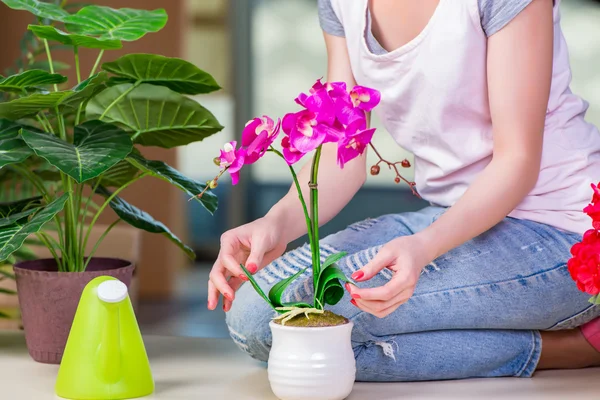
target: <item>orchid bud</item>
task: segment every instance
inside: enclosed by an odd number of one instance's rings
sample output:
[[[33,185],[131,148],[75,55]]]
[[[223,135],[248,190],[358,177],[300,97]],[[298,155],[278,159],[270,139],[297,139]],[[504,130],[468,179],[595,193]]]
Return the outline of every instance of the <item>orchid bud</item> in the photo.
[[[370,171],[371,175],[375,176],[379,174],[380,170],[380,167],[377,165],[373,165]]]
[[[396,184],[399,184],[401,181],[402,180],[398,177],[397,176],[394,180]]]
[[[406,159],[402,161],[401,164],[403,168],[410,168],[411,166],[411,164],[409,160]]]
[[[221,161],[220,157],[216,157],[213,159],[213,163],[217,166],[220,166],[221,165]]]
[[[215,189],[218,185],[218,184],[217,180],[214,180],[210,181],[208,185],[211,189]]]

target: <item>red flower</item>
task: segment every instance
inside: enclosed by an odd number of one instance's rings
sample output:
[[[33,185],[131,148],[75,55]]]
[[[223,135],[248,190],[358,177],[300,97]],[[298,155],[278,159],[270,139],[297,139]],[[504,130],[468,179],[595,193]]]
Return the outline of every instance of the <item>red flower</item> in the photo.
[[[583,210],[593,221],[593,226],[595,230],[600,230],[600,183],[597,185],[591,184],[594,194],[593,195],[592,202]]]
[[[583,239],[581,243],[576,243],[571,249],[572,258],[568,262],[568,269],[572,278],[577,284],[578,289],[593,296],[600,294],[600,232],[594,229],[588,231],[583,235]]]

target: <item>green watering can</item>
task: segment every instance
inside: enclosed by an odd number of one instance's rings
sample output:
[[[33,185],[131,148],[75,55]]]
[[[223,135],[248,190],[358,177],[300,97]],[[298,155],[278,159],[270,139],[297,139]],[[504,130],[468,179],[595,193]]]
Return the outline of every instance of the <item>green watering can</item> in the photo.
[[[94,279],[87,285],[82,294],[73,323],[60,367],[55,388],[56,395],[64,399],[79,400],[113,400],[138,398],[154,393],[154,384],[147,355],[142,338],[128,294],[126,285],[115,278],[103,276]]]

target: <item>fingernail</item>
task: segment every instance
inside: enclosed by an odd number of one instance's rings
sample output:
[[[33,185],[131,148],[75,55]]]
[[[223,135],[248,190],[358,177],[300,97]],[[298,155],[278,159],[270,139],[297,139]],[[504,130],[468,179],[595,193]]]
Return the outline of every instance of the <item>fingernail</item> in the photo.
[[[231,293],[227,293],[223,295],[228,299],[228,300],[233,301],[233,295],[229,294]]]
[[[352,298],[355,299],[361,299],[361,296],[358,294],[352,294]]]
[[[230,308],[230,305],[227,303],[223,305],[223,310],[226,312],[228,312]]]
[[[362,271],[358,271],[351,275],[351,277],[355,280],[358,280],[364,277],[364,272]]]
[[[210,310],[214,309],[213,308],[211,302],[208,302],[207,304],[207,308]]]
[[[351,288],[349,283],[347,283],[346,282],[345,287],[348,292],[351,292]]]
[[[356,301],[353,299],[350,300],[351,304],[352,304],[357,307],[358,307]]]
[[[244,274],[240,274],[239,277],[242,281],[248,281],[248,277]]]
[[[246,268],[249,272],[253,274],[257,272],[258,268],[256,264],[252,263],[251,263],[247,265]]]

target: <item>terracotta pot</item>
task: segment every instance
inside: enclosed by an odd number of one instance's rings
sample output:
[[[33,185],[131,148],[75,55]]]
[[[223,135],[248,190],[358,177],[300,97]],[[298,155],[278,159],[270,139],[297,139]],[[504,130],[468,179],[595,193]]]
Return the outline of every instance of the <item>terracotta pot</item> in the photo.
[[[129,287],[132,279],[134,267],[130,262],[124,260],[108,258],[93,258],[89,264],[85,272],[58,272],[56,263],[54,259],[45,259],[23,262],[15,265],[14,269],[16,277],[18,294],[27,346],[31,357],[38,362],[52,364],[60,363],[79,301],[84,288],[93,279],[99,276],[110,276],[119,279]]]

